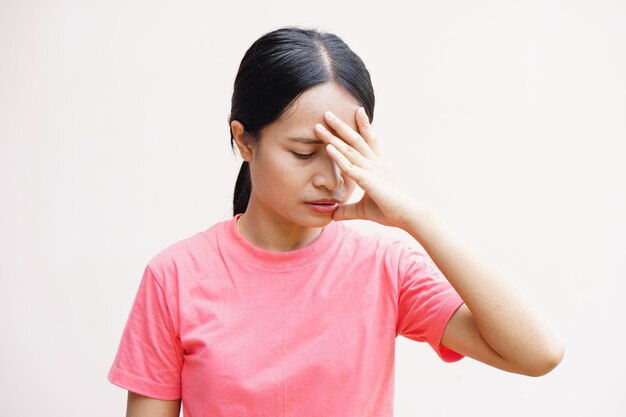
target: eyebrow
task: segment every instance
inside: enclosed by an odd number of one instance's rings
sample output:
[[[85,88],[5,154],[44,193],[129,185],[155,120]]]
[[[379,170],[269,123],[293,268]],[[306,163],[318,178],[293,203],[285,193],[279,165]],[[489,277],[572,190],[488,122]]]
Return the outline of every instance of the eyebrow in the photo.
[[[317,139],[304,138],[296,137],[291,137],[287,139],[289,140],[302,143],[305,144],[321,144],[325,143],[321,140]]]

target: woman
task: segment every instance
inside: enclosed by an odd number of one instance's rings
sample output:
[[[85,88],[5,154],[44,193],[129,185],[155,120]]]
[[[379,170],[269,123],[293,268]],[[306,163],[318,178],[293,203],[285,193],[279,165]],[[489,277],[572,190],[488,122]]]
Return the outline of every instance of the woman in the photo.
[[[533,376],[546,374],[560,362],[564,350],[561,339],[521,291],[496,267],[463,241],[435,210],[402,190],[385,169],[371,124],[375,100],[369,74],[360,58],[336,35],[289,26],[266,34],[252,44],[243,58],[235,82],[230,119],[231,146],[236,145],[244,160],[235,188],[233,217],[161,251],[148,263],[108,379],[129,391],[127,416],[177,416],[182,403],[185,416],[392,416],[393,410],[394,342],[398,335],[428,343],[443,361],[453,362],[467,356],[506,371]],[[339,221],[358,218],[403,229],[416,239],[415,246],[380,234],[364,234]],[[357,184],[365,191],[361,201],[346,204]]]

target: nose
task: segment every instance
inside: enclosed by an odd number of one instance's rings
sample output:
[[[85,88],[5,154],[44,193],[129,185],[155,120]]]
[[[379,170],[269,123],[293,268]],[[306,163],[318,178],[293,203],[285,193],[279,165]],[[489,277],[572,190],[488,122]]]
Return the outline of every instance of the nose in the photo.
[[[317,187],[324,187],[330,190],[335,190],[343,186],[344,182],[342,171],[334,160],[328,155],[325,156],[327,157],[319,159],[320,163],[319,167],[316,172],[313,179],[313,184]]]

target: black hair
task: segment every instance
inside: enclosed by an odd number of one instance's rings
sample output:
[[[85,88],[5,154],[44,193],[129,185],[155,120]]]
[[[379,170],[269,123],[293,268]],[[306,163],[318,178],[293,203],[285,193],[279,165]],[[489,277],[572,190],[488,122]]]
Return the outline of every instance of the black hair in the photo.
[[[245,53],[235,79],[229,119],[229,126],[234,119],[240,121],[244,127],[244,139],[252,145],[258,144],[261,138],[260,133],[263,128],[276,120],[289,108],[302,93],[314,86],[331,81],[345,88],[363,106],[370,121],[373,121],[375,98],[369,72],[360,57],[353,52],[339,36],[316,29],[288,26],[266,33],[254,42]],[[233,215],[246,211],[252,187],[248,162],[243,161],[235,186],[233,201]],[[230,129],[231,147],[234,153],[234,136]]]

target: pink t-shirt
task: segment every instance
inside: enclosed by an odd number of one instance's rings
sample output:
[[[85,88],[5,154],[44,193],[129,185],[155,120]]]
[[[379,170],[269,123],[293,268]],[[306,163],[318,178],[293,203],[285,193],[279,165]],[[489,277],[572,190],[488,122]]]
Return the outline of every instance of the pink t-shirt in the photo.
[[[398,335],[429,344],[445,362],[457,361],[463,356],[439,344],[448,319],[464,303],[423,248],[379,233],[366,234],[341,222],[330,222],[311,245],[288,252],[272,252],[254,246],[239,233],[235,223],[240,214],[169,246],[153,257],[146,267],[115,358],[107,378],[114,384],[142,395],[165,400],[181,399],[185,417],[254,417],[351,416],[391,417],[393,413],[395,339]]]

